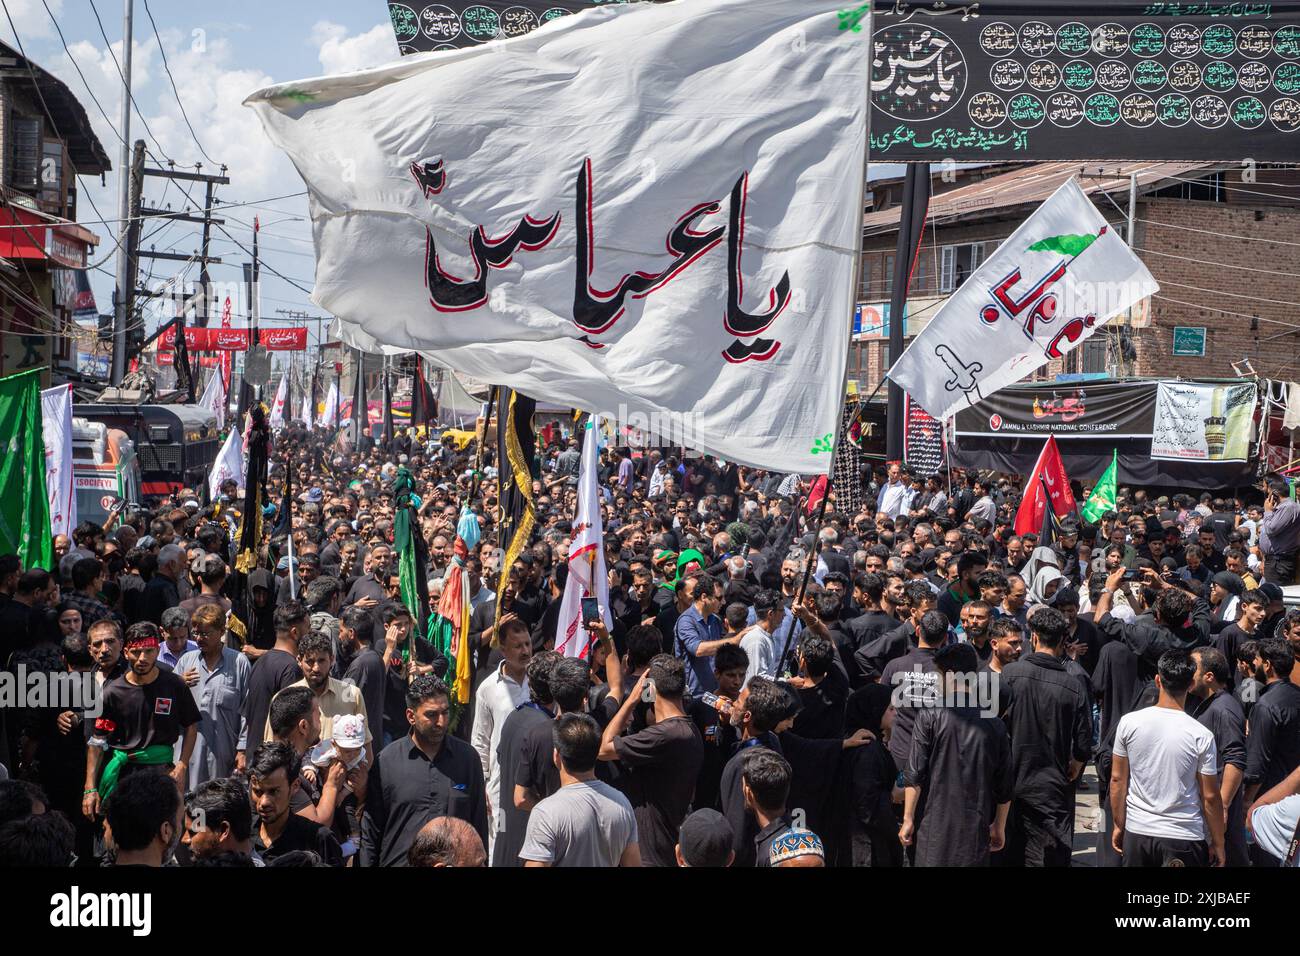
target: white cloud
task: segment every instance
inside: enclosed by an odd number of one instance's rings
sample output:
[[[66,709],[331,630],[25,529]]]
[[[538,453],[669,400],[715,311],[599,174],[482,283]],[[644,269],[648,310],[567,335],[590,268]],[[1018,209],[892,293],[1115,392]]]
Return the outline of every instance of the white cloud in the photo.
[[[363,33],[349,37],[345,26],[322,19],[312,27],[311,42],[319,47],[318,56],[325,74],[334,74],[354,71],[380,65],[398,58],[399,52],[391,23],[386,21]]]
[[[5,6],[25,46],[29,38],[46,37],[55,35],[50,17],[40,0],[6,0]],[[9,25],[9,19],[0,16],[0,35],[9,43],[13,35]],[[51,13],[57,18],[63,12],[63,0],[46,0]]]
[[[181,112],[152,36],[133,45],[133,94],[154,136],[150,138],[138,116],[133,116],[129,140],[144,139],[150,151],[150,166],[165,166],[164,155],[187,169],[201,162],[205,173],[217,173],[214,164],[226,164],[232,184],[218,188],[217,197],[225,203],[251,202],[300,192],[305,188],[287,158],[270,143],[254,113],[241,104],[247,94],[276,80],[260,68],[238,68],[227,38],[209,35],[198,45],[186,31],[164,30],[162,36],[171,72],[195,135],[213,161],[205,159]],[[120,76],[106,49],[86,40],[70,45],[70,52],[110,118],[107,122],[89,97],[70,59],[64,55],[42,65],[60,77],[82,101],[96,133],[112,159],[114,168],[103,187],[97,177],[81,178],[80,220],[96,219],[89,198],[104,218],[117,219],[117,167],[121,141],[116,133],[121,91]],[[313,268],[309,242],[310,224],[289,222],[270,229],[278,238],[263,238],[264,263],[310,287]],[[251,222],[255,214],[265,222],[292,216],[308,217],[305,196],[271,202],[275,209],[236,208],[224,213],[225,228],[246,246],[251,246],[251,232],[237,221]],[[146,223],[143,249],[153,245],[189,254],[200,245],[197,225]],[[237,282],[246,254],[214,228],[212,254],[226,260],[211,269],[214,282]],[[310,308],[305,295],[263,271],[264,315],[283,303]],[[190,203],[176,187],[159,178],[146,177],[143,195],[146,203],[179,209]],[[96,256],[110,273],[114,267],[110,254],[119,228],[113,223],[91,226],[102,240]],[[102,272],[91,272],[99,307],[109,309],[113,279]],[[161,261],[154,263],[154,279],[169,277],[181,264]],[[203,205],[204,185],[184,182],[196,207]]]

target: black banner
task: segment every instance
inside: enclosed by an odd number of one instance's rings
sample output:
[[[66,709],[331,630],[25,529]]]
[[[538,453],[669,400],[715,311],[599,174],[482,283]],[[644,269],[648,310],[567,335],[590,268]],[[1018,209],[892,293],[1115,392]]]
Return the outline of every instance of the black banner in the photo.
[[[1054,0],[1004,0],[961,4],[899,0],[875,5],[870,156],[875,161],[1137,159],[1290,162],[1300,153],[1300,2],[1220,3],[1129,2],[1083,3]],[[851,10],[842,28],[864,30],[866,5]]]
[[[405,54],[470,47],[495,39],[514,37],[528,33],[552,19],[595,7],[624,3],[630,0],[487,0],[480,2],[453,0],[443,3],[431,3],[412,0],[406,3],[388,2],[389,12],[401,53]]]
[[[1032,436],[1041,440],[1052,434],[1059,439],[1092,439],[1113,443],[1136,439],[1145,441],[1149,449],[1155,413],[1157,385],[1154,381],[1128,383],[1035,383],[1008,387],[957,413],[955,425],[957,436],[1015,438]]]
[[[944,468],[945,452],[942,424],[920,406],[911,401],[909,395],[905,404],[906,409],[904,427],[904,460],[914,473],[924,477],[929,477],[940,472]]]

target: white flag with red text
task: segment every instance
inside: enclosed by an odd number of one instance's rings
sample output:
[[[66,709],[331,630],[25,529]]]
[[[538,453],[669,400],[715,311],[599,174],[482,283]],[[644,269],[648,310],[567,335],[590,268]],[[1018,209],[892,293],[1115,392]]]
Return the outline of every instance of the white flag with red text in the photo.
[[[275,85],[248,96],[272,141],[286,152],[308,187],[317,259],[313,300],[342,319],[345,341],[368,351],[419,351],[445,366],[484,380],[506,382],[540,400],[601,412],[621,425],[742,464],[806,474],[828,473],[842,402],[860,232],[872,33],[845,27],[843,0],[694,0],[663,4],[612,4],[553,19],[534,32],[469,48],[417,55],[366,71]]]
[[[278,429],[284,426],[286,418],[286,409],[289,375],[287,371],[282,377],[272,404],[269,420],[270,426],[274,429]]]
[[[580,604],[583,598],[594,598],[598,601],[606,627],[612,631],[613,619],[609,607],[608,578],[604,552],[604,542],[599,481],[599,451],[601,443],[599,416],[591,415],[585,427],[578,485],[578,502],[572,530],[566,582],[556,629],[556,651],[568,657],[589,658],[590,636],[584,625]]]

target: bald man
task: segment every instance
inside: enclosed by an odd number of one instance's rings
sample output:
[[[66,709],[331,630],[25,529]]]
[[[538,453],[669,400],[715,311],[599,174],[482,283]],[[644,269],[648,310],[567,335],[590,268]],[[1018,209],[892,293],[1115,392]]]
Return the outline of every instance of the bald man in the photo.
[[[408,852],[408,865],[412,867],[487,867],[487,856],[482,839],[470,824],[458,818],[442,816],[432,819],[421,828]]]

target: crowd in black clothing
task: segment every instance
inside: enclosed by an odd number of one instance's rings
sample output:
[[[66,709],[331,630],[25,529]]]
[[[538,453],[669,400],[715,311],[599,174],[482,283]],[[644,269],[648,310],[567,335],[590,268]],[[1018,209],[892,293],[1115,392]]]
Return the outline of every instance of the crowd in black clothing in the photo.
[[[54,862],[204,865],[592,865],[1065,866],[1094,829],[1099,864],[1291,864],[1275,839],[1300,813],[1300,612],[1285,609],[1300,542],[1300,507],[1276,481],[1261,502],[1121,489],[1115,507],[1091,523],[1069,517],[1051,542],[1013,531],[1021,478],[966,474],[915,478],[896,465],[832,490],[824,513],[807,502],[815,482],[660,449],[633,452],[612,443],[599,458],[611,627],[591,621],[591,654],[567,659],[553,651],[577,499],[579,442],[563,438],[540,450],[532,493],[539,520],[520,557],[503,570],[494,456],[406,431],[356,450],[295,423],[274,438],[258,569],[233,570],[244,496],[228,481],[215,503],[191,489],[56,538],[54,569],[23,568],[13,555],[0,556],[0,659],[7,675],[75,675],[94,689],[95,708],[29,700],[1,708],[0,864]],[[448,567],[462,560],[469,580],[470,700],[457,700],[457,661],[415,622],[436,607]],[[416,485],[417,528],[427,554],[429,609],[402,605],[393,478],[408,471]],[[1097,771],[1095,814],[1076,820],[1089,765]],[[477,545],[457,558],[458,523],[477,525]],[[275,513],[287,475],[294,493],[291,517]]]

